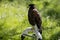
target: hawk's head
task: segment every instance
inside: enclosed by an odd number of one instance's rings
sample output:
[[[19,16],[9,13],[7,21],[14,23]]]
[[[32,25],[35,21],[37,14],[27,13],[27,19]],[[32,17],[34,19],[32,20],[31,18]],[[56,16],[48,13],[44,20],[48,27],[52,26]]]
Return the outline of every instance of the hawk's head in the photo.
[[[35,4],[29,4],[30,9],[31,8],[35,8]]]

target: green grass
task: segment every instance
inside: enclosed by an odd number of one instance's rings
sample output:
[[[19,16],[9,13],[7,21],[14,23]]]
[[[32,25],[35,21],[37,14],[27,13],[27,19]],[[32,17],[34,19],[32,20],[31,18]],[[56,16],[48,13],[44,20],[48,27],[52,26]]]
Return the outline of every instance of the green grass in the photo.
[[[29,22],[28,22],[28,16],[27,15],[28,15],[28,9],[26,5],[28,5],[28,4],[24,4],[22,3],[22,4],[18,4],[18,3],[14,2],[11,3],[7,1],[7,3],[3,2],[0,4],[0,40],[20,40],[21,38],[20,38],[21,34],[27,27],[31,27],[31,25],[29,24]],[[44,8],[44,10],[42,12],[40,12],[40,10],[42,10],[43,9],[43,1],[41,1],[41,6],[39,1],[33,1],[33,3],[38,2],[36,3],[36,6],[39,11],[39,13],[41,13],[42,21],[43,23],[42,23],[42,28],[43,30],[42,31],[43,33],[42,32],[43,40],[58,40],[60,38],[60,18],[59,18],[60,16],[59,16],[60,14],[59,14],[60,12],[58,11],[58,9],[60,10],[59,8],[60,8],[60,7],[57,7],[55,8],[53,7],[54,6],[54,4],[51,5],[51,4],[49,6],[47,6],[47,8]],[[28,37],[25,38],[25,40],[32,40],[32,38]],[[55,13],[57,14],[58,13],[58,15],[55,15]],[[52,11],[54,9],[54,11]],[[50,15],[50,14],[52,14]],[[23,5],[22,4],[23,4]],[[53,6],[52,5],[53,5]],[[50,9],[51,8],[51,9]],[[53,9],[52,8],[53,8]],[[57,10],[56,10],[57,9]],[[57,11],[57,12],[56,12]]]

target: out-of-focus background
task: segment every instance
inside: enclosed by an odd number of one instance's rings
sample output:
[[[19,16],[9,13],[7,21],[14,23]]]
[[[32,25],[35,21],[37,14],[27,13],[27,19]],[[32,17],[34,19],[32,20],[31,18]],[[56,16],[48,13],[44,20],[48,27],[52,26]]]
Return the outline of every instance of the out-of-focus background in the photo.
[[[33,3],[37,6],[36,7],[38,10],[42,18],[42,23],[43,21],[42,25],[43,33],[42,32],[43,40],[59,40],[60,38],[60,0],[0,0],[0,40],[21,40],[20,36],[21,34],[26,28],[31,26],[28,21],[28,15],[27,17],[28,13],[28,5],[32,3]],[[25,40],[33,40],[29,37],[26,37]]]

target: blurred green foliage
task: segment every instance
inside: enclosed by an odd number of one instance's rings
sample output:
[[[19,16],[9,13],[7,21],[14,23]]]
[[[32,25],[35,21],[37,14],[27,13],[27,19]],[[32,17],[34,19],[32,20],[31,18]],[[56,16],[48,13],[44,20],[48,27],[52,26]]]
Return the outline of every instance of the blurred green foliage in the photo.
[[[31,26],[28,21],[28,15],[27,17],[28,13],[28,5],[32,3],[33,3],[37,6],[36,7],[38,10],[42,18],[42,23],[43,21],[42,26],[43,30],[42,37],[43,35],[43,40],[56,40],[60,39],[60,0],[0,0],[0,40],[20,40],[21,39],[20,36],[21,34],[26,28]],[[31,38],[27,37],[29,38],[25,38],[25,40],[31,40]]]

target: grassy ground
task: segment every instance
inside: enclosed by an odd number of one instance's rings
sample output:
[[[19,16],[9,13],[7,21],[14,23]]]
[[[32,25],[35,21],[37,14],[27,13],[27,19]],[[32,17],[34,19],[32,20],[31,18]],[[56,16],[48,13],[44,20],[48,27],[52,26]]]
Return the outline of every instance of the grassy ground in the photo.
[[[28,17],[27,16],[28,13],[27,13],[28,12],[28,8],[27,8],[26,4],[23,4],[23,5],[22,4],[17,4],[17,3],[13,2],[10,3],[10,2],[5,3],[5,2],[1,2],[1,4],[0,4],[0,40],[20,40],[21,39],[20,37],[22,32],[28,27],[32,26],[29,24],[29,22],[28,22]],[[43,40],[57,40],[60,39],[60,19],[59,18],[60,16],[59,16],[60,14],[59,14],[60,13],[58,9],[60,8],[60,6],[58,6],[56,9],[54,9],[54,4],[50,5],[46,8],[44,9],[42,4],[43,2],[41,1],[41,6],[40,3],[36,1],[33,1],[34,4],[36,2],[37,3],[36,6],[39,11],[39,13],[41,13],[42,21],[43,23],[42,23],[42,29],[44,30],[42,31],[43,33],[42,32]],[[28,37],[25,38],[25,40],[32,40],[32,38]],[[41,9],[43,9],[43,11],[42,12],[40,12]],[[27,5],[29,5],[27,4]],[[56,14],[56,13],[58,13]],[[52,9],[53,8],[53,9]],[[57,11],[57,12],[56,11]],[[58,15],[57,14],[58,14]]]

